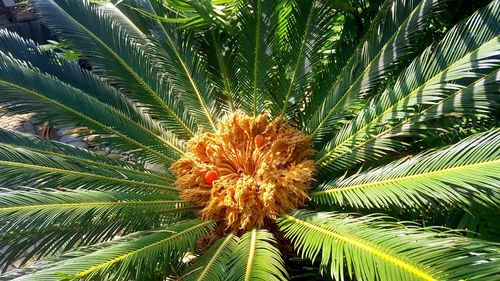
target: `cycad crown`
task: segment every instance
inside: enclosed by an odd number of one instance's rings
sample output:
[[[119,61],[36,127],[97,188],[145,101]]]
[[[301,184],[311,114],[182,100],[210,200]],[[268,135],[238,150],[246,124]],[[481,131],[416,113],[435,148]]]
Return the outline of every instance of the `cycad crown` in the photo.
[[[130,155],[131,163],[113,159],[82,149],[0,128],[0,265],[4,270],[20,259],[22,267],[0,275],[0,280],[282,280],[290,278],[353,280],[492,280],[500,275],[499,226],[500,131],[497,126],[500,54],[500,1],[455,2],[447,0],[389,0],[359,7],[331,0],[253,0],[187,1],[131,0],[117,1],[31,0],[32,4],[51,31],[80,53],[93,70],[83,70],[77,63],[6,30],[0,30],[0,100],[13,112],[31,112],[55,125],[77,125],[80,136],[101,135],[96,143]],[[259,153],[280,140],[261,132],[247,136],[244,149],[221,149],[216,153],[237,153],[205,160],[198,153],[197,167],[210,167],[193,176],[191,166],[182,172],[173,163],[193,156],[188,144],[201,135],[224,147],[219,128],[222,120],[235,114],[246,120],[268,119],[295,134],[279,158]],[[242,193],[253,187],[247,200],[238,200],[238,195],[225,193],[233,183],[246,176],[244,167],[258,156],[270,162],[252,184],[239,186]],[[234,180],[214,189],[224,176],[221,169],[238,161],[230,158],[243,151],[247,157],[232,172]],[[200,215],[200,200],[223,200],[214,216]],[[268,204],[285,207],[265,214],[265,223],[242,223],[242,217],[254,222]],[[288,171],[305,162],[311,168],[299,179],[286,177]],[[185,173],[191,175],[189,189],[180,183]],[[268,189],[260,188],[265,177],[274,179]],[[232,225],[220,230],[221,221],[227,221],[230,213]],[[241,212],[254,201],[252,212]],[[373,11],[361,19],[359,12]],[[348,25],[357,22],[357,33]],[[449,230],[454,227],[471,232]]]

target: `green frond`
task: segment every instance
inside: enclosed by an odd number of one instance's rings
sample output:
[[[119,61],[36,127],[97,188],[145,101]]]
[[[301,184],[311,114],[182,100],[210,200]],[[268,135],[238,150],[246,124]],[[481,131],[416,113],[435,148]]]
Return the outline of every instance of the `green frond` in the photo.
[[[325,45],[327,40],[331,38],[334,31],[333,26],[338,15],[326,5],[320,1],[309,1],[300,0],[296,1],[285,1],[290,7],[290,12],[285,16],[280,17],[284,25],[283,39],[279,41],[280,57],[277,66],[281,75],[278,85],[278,89],[273,96],[272,108],[276,107],[276,111],[274,115],[288,116],[291,120],[301,116],[300,110],[305,102],[307,87],[311,85],[313,76],[317,73],[312,69],[317,69],[322,60],[323,54],[321,50]],[[285,7],[280,7],[281,11]]]
[[[189,30],[207,29],[213,27],[230,30],[234,27],[230,23],[230,17],[236,13],[235,8],[237,5],[237,1],[233,0],[228,0],[206,1],[202,3],[180,0],[175,0],[166,2],[155,0],[152,2],[159,2],[167,10],[174,14],[169,17],[166,15],[162,17],[155,14],[149,13],[146,11],[135,8],[142,13],[161,22],[170,23],[178,23],[182,29]]]
[[[255,116],[265,111],[266,107],[266,100],[272,100],[266,88],[266,83],[270,74],[273,61],[268,51],[270,47],[276,39],[277,17],[276,7],[279,1],[269,1],[251,0],[246,3],[243,0],[238,6],[239,16],[238,21],[241,24],[238,41],[239,48],[237,50],[239,69],[236,76],[240,86],[240,106],[247,114]]]
[[[41,227],[50,226],[56,223],[64,224],[79,220],[87,216],[91,216],[95,219],[112,216],[118,218],[121,216],[142,216],[146,214],[168,212],[175,213],[178,208],[181,211],[193,207],[188,202],[181,200],[175,200],[175,196],[161,195],[144,195],[128,193],[90,191],[33,191],[13,191],[2,193],[2,198],[0,198],[0,217],[3,222],[11,222],[0,227],[0,233],[7,233],[13,231],[17,231],[23,228]]]
[[[323,173],[329,171],[340,172],[359,163],[380,158],[389,153],[400,150],[405,144],[390,137],[396,135],[401,135],[404,131],[392,130],[401,125],[408,125],[408,121],[418,120],[420,112],[429,119],[428,113],[442,113],[432,118],[443,117],[447,113],[487,112],[495,108],[494,104],[498,98],[488,98],[497,93],[497,74],[500,63],[497,57],[499,52],[498,37],[500,33],[499,2],[494,2],[452,28],[438,44],[428,48],[402,73],[393,86],[386,89],[383,93],[371,100],[359,115],[345,126],[316,156],[317,162]],[[466,94],[472,94],[478,89],[478,99],[475,103],[475,95],[458,101],[456,97],[462,97]],[[455,101],[457,106],[452,106]]]
[[[323,270],[328,272],[335,280],[344,280],[348,277],[363,280],[487,280],[500,274],[498,244],[466,238],[449,232],[445,232],[392,222],[382,216],[368,216],[355,218],[345,214],[325,213],[298,211],[277,220],[281,229],[289,239],[293,241],[296,249],[300,254],[313,260],[320,259]]]
[[[431,21],[439,13],[447,0],[422,0],[408,1],[398,0],[396,1],[386,1],[381,11],[360,43],[343,70],[337,77],[336,81],[330,88],[327,94],[321,93],[314,94],[320,98],[324,97],[324,101],[314,113],[304,128],[307,133],[312,135],[313,139],[318,142],[331,134],[332,129],[338,128],[338,122],[342,122],[349,113],[351,106],[356,106],[359,99],[385,81],[395,67],[403,63],[421,47],[417,43]]]
[[[229,235],[216,241],[210,248],[199,257],[198,257],[193,265],[187,268],[182,276],[182,280],[196,281],[200,281],[204,280],[208,281],[225,280],[225,276],[228,270],[228,265],[230,262],[234,250],[237,245],[238,239],[234,234],[229,234]]]
[[[33,256],[39,258],[52,254],[61,249],[67,250],[76,246],[90,244],[111,238],[119,231],[127,233],[131,230],[141,230],[145,228],[151,228],[178,219],[180,214],[197,209],[184,200],[175,200],[175,196],[159,195],[145,195],[130,193],[87,191],[83,190],[73,191],[46,191],[26,190],[24,191],[4,191],[0,200],[0,220],[6,223],[0,229],[0,246],[7,252],[0,260],[0,267],[5,266],[17,259],[22,258],[26,261]]]
[[[196,52],[185,45],[185,42],[193,39],[189,33],[177,31],[175,26],[171,24],[159,21],[158,18],[164,16],[166,11],[163,6],[153,5],[149,1],[145,2],[134,2],[135,8],[141,9],[157,17],[151,18],[151,17],[144,19],[151,35],[152,44],[150,47],[153,51],[151,55],[157,65],[162,75],[162,79],[170,81],[171,85],[171,90],[174,96],[169,97],[179,99],[196,122],[197,126],[202,130],[209,131],[215,131],[215,122],[214,118],[219,115],[215,101],[212,96],[212,87],[206,78],[206,66],[203,61]]]
[[[64,255],[53,261],[36,263],[19,271],[15,271],[0,278],[4,280],[59,280],[63,278],[90,280],[122,280],[132,278],[136,280],[150,280],[158,273],[154,270],[167,264],[178,262],[188,250],[194,249],[196,241],[213,229],[214,223],[210,221],[189,220],[156,230],[135,233],[122,238]]]
[[[111,79],[111,83],[115,85],[155,119],[180,137],[187,138],[191,137],[196,128],[194,122],[186,112],[183,105],[173,99],[171,93],[171,87],[166,79],[162,79],[163,74],[156,69],[155,62],[151,60],[150,50],[152,43],[145,34],[119,11],[116,7],[110,4],[102,5],[94,5],[87,0],[81,1],[55,0],[37,0],[32,2],[45,23],[63,39],[85,55],[88,60],[92,63],[93,71]]]
[[[358,208],[381,208],[388,209],[394,207],[416,209],[428,209],[430,203],[445,207],[474,208],[474,205],[483,205],[490,208],[500,209],[500,194],[498,182],[500,178],[500,131],[496,130],[488,133],[477,134],[449,147],[435,151],[427,152],[407,159],[403,159],[364,173],[357,173],[347,178],[339,178],[321,186],[319,190],[310,194],[312,200],[319,203],[333,205],[347,205]]]
[[[128,176],[126,178],[147,182],[162,184],[172,184],[175,179],[169,174],[144,169],[142,166],[100,155],[90,151],[70,145],[53,141],[49,141],[40,137],[0,128],[0,144],[8,145],[12,147],[24,149],[42,154],[64,159],[70,162],[77,163],[81,165],[94,166],[98,166],[118,171]]]
[[[62,254],[64,252],[72,250],[78,247],[86,246],[110,240],[120,235],[142,230],[156,228],[173,220],[165,220],[161,217],[156,215],[152,215],[150,220],[137,220],[126,218],[118,220],[102,220],[95,222],[90,221],[76,222],[74,224],[62,226],[56,225],[50,227],[29,229],[28,228],[18,232],[12,232],[0,235],[0,245],[4,252],[0,258],[1,271],[8,270],[8,267],[14,265],[23,266],[41,258],[49,257]],[[0,273],[0,281],[2,277]]]
[[[459,116],[465,115],[488,116],[497,108],[500,103],[500,97],[497,92],[498,86],[500,79],[500,69],[489,73],[483,77],[477,80],[458,91],[420,111],[418,115],[404,120],[395,126],[393,132],[398,134],[416,131],[417,132],[421,129],[426,130],[424,121],[426,121],[454,115]]]
[[[76,188],[123,191],[132,190],[139,192],[145,192],[158,193],[173,192],[177,189],[171,186],[171,182],[159,183],[155,182],[154,177],[148,177],[147,174],[138,178],[135,173],[124,174],[122,169],[105,168],[101,165],[91,166],[74,159],[64,159],[57,156],[49,154],[45,155],[41,153],[22,148],[0,144],[0,173],[3,175],[0,178],[0,184],[7,186],[32,185],[38,188],[61,188],[78,189]]]
[[[239,240],[233,251],[227,275],[223,280],[233,281],[238,281],[243,280],[247,281],[252,280],[286,280],[287,275],[280,252],[274,245],[276,242],[272,234],[264,230],[259,230],[255,229],[245,233]]]
[[[236,79],[237,57],[234,52],[237,48],[235,42],[234,35],[230,35],[212,30],[204,42],[205,43],[201,49],[200,47],[200,52],[205,52],[204,56],[209,67],[206,70],[210,72],[211,80],[214,84],[214,92],[218,99],[222,111],[231,112],[235,112],[238,108],[240,98],[238,95],[239,91],[239,84]],[[223,52],[226,48],[228,51]]]
[[[0,101],[5,102],[18,101],[7,106],[9,110],[16,112],[34,112],[42,119],[50,120],[55,124],[65,125],[70,124],[79,124],[89,128],[86,133],[90,132],[105,135],[100,141],[122,151],[131,151],[139,159],[162,163],[172,163],[181,155],[182,151],[174,145],[166,141],[161,137],[152,133],[123,114],[82,91],[71,86],[54,77],[40,72],[35,69],[27,67],[24,62],[11,58],[0,51],[1,62],[0,67],[0,88],[4,94],[0,97]]]
[[[18,60],[46,74],[57,77],[61,81],[73,87],[82,91],[105,104],[109,106],[115,111],[124,116],[137,127],[143,130],[143,133],[154,139],[160,144],[166,145],[178,153],[182,154],[182,150],[184,143],[178,139],[159,124],[141,111],[121,93],[114,88],[104,82],[92,73],[82,69],[80,65],[76,62],[70,62],[66,60],[52,51],[47,50],[31,41],[24,39],[15,33],[12,33],[6,30],[0,30],[0,50]]]

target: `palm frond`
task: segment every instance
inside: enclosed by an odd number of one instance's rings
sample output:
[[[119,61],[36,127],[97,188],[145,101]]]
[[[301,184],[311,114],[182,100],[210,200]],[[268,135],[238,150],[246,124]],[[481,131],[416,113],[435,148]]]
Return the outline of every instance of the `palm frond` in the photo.
[[[131,4],[134,8],[143,10],[154,17],[142,17],[145,23],[148,27],[152,43],[151,47],[153,51],[150,55],[158,65],[162,80],[170,81],[172,88],[171,90],[175,96],[170,97],[180,99],[188,112],[196,121],[197,126],[202,130],[206,130],[211,131],[215,130],[215,123],[214,118],[219,115],[215,101],[212,97],[212,87],[205,75],[206,67],[203,60],[199,57],[197,53],[186,45],[186,42],[193,40],[189,32],[178,31],[174,25],[157,20],[165,16],[167,12],[162,5],[152,5],[154,1],[137,1]]]
[[[161,22],[170,23],[178,23],[182,29],[193,30],[205,29],[213,27],[231,30],[233,27],[230,22],[230,18],[237,12],[235,8],[238,1],[232,0],[222,0],[205,2],[201,5],[196,2],[177,0],[165,2],[156,0],[152,2],[157,2],[163,5],[164,8],[170,11],[174,14],[172,17],[163,17],[140,10],[139,11]]]
[[[214,85],[214,91],[223,110],[227,112],[234,112],[238,110],[238,107],[240,98],[238,94],[240,92],[239,87],[239,83],[236,79],[237,65],[237,57],[234,51],[230,51],[237,49],[236,39],[234,34],[227,34],[223,32],[217,32],[216,30],[212,30],[203,42],[206,44],[203,44],[199,51],[204,52],[204,56],[208,66],[207,71],[209,71],[211,76],[211,80]]]
[[[147,192],[158,193],[173,192],[177,189],[171,186],[170,182],[160,183],[156,182],[153,177],[142,176],[138,178],[135,173],[126,174],[122,169],[115,169],[108,167],[98,166],[91,166],[74,159],[66,160],[57,156],[45,155],[41,153],[21,148],[0,144],[0,170],[2,174],[0,178],[0,183],[5,186],[34,185],[38,188],[64,188],[75,189],[80,188],[89,189],[112,190],[122,191],[133,190],[137,192]]]
[[[43,119],[49,119],[55,124],[65,125],[70,124],[80,124],[90,129],[82,131],[89,133],[93,133],[105,135],[100,141],[122,151],[132,153],[140,160],[161,163],[173,163],[183,152],[176,146],[166,141],[161,137],[152,133],[125,115],[78,89],[74,88],[52,76],[40,72],[26,66],[24,62],[11,58],[0,51],[1,64],[0,87],[3,91],[0,101],[12,103],[5,107],[14,112],[34,112]]]
[[[218,280],[225,280],[224,278],[227,272],[229,263],[234,250],[237,245],[238,239],[234,234],[229,234],[229,235],[216,241],[213,246],[199,257],[193,265],[187,268],[183,276],[183,280],[198,281],[207,280],[205,281]]]
[[[143,130],[150,138],[157,139],[160,143],[164,143],[178,153],[182,153],[181,148],[183,148],[184,144],[164,128],[141,111],[121,93],[88,71],[82,69],[78,63],[66,61],[66,60],[52,51],[46,50],[32,41],[24,39],[15,33],[10,32],[6,30],[0,30],[0,50],[18,60],[22,61],[28,65],[46,74],[57,77],[61,81],[73,87],[82,91],[105,104],[109,106],[114,110],[125,116]]]
[[[297,251],[308,258],[321,260],[322,269],[328,272],[335,280],[344,280],[348,277],[364,280],[486,280],[500,274],[498,244],[466,238],[450,232],[438,231],[434,229],[425,229],[414,226],[393,222],[381,216],[368,216],[356,218],[343,214],[298,211],[279,219],[279,224],[286,237],[290,238],[294,243]]]
[[[274,246],[275,242],[273,235],[265,230],[259,230],[255,229],[246,233],[239,239],[238,243],[233,252],[227,275],[224,280],[246,280],[286,280],[287,274],[279,250]]]
[[[135,220],[127,218],[107,221],[103,219],[96,222],[87,221],[79,222],[70,225],[62,226],[56,225],[45,228],[27,229],[17,232],[12,232],[0,235],[0,243],[3,253],[0,259],[1,266],[3,266],[2,271],[8,270],[8,266],[22,267],[38,259],[62,254],[64,252],[72,250],[78,247],[86,246],[110,240],[120,235],[142,230],[155,228],[167,223],[171,220],[165,220],[161,217],[156,215],[152,215],[150,220]],[[0,273],[0,281],[2,277]]]
[[[155,269],[165,264],[178,262],[186,251],[194,248],[197,240],[208,233],[213,228],[214,223],[210,221],[189,220],[156,230],[140,232],[112,241],[64,255],[53,261],[37,263],[20,271],[15,271],[4,276],[2,280],[59,280],[63,278],[90,280],[94,279],[105,280],[112,280],[133,278],[137,280],[151,280],[155,275]]]
[[[188,202],[181,200],[175,200],[175,196],[170,195],[143,195],[131,193],[107,192],[80,190],[78,191],[13,191],[2,193],[0,200],[0,217],[3,221],[8,223],[0,227],[0,233],[7,233],[25,228],[41,228],[58,223],[62,225],[69,224],[90,215],[94,219],[102,217],[139,216],[146,214],[158,212],[170,212],[175,213],[178,208],[180,212],[191,206]]]
[[[400,160],[367,172],[355,174],[344,179],[340,178],[321,186],[320,190],[310,193],[313,201],[325,204],[347,205],[360,208],[388,208],[392,207],[418,209],[427,209],[430,203],[436,204],[442,207],[458,207],[467,208],[482,205],[492,208],[500,208],[500,195],[498,182],[500,178],[500,130],[476,135],[449,147],[436,151],[428,152],[406,159]]]
[[[361,162],[377,159],[404,146],[402,142],[389,138],[402,131],[392,131],[394,127],[409,120],[431,106],[436,106],[440,111],[433,110],[429,112],[442,114],[451,113],[484,112],[493,109],[497,98],[487,98],[496,94],[497,89],[494,85],[497,81],[497,74],[500,63],[498,59],[499,46],[497,40],[500,33],[499,3],[494,0],[491,4],[455,26],[446,35],[437,45],[427,48],[400,76],[394,85],[388,88],[379,96],[372,99],[360,114],[343,128],[317,155],[317,162],[322,170],[339,172]],[[473,93],[477,88],[481,88],[478,94],[478,103],[474,102],[474,96],[464,99],[455,107],[449,102],[458,101],[454,98]],[[492,86],[483,87],[483,83],[492,83]],[[448,107],[442,107],[445,102]],[[465,112],[459,111],[466,108]]]
[[[291,120],[300,115],[300,108],[304,105],[307,88],[311,84],[312,76],[316,74],[312,69],[318,68],[317,64],[321,64],[322,55],[321,50],[334,32],[333,23],[336,19],[337,15],[326,5],[320,1],[285,1],[290,10],[286,16],[280,16],[281,20],[285,26],[279,29],[284,29],[282,37],[283,39],[279,41],[280,57],[276,68],[284,68],[277,71],[281,73],[278,85],[278,89],[273,96],[272,108],[277,108],[273,115],[288,115]],[[280,11],[286,9],[285,7],[280,7]]]
[[[175,180],[173,176],[167,173],[149,170],[133,163],[127,162],[106,157],[90,151],[70,145],[54,141],[49,141],[40,137],[0,128],[0,143],[11,147],[20,148],[46,155],[53,156],[57,158],[61,158],[73,163],[77,163],[81,165],[104,167],[104,168],[119,171],[127,176],[127,178],[135,180],[160,184],[171,184]]]
[[[338,128],[335,123],[342,122],[350,113],[350,107],[355,106],[360,97],[380,85],[388,76],[394,68],[404,62],[419,49],[418,38],[422,36],[430,22],[441,10],[446,1],[423,0],[409,1],[387,1],[365,37],[361,42],[354,54],[326,95],[322,104],[303,129],[318,142],[331,134],[332,129]],[[318,93],[318,97],[323,97],[322,93]]]
[[[111,4],[103,5],[94,5],[87,0],[81,1],[55,0],[37,0],[32,2],[45,23],[57,34],[76,49],[85,54],[85,58],[92,63],[93,71],[108,78],[121,90],[154,118],[162,123],[170,130],[180,137],[189,138],[196,129],[194,122],[184,109],[183,105],[171,98],[171,87],[158,71],[153,61],[151,61],[149,50],[152,44],[144,33]]]
[[[239,35],[239,48],[237,49],[239,68],[237,75],[241,90],[240,95],[240,107],[250,115],[255,116],[265,111],[266,107],[266,100],[272,100],[266,88],[266,83],[270,74],[273,60],[268,50],[277,38],[275,30],[277,28],[276,9],[279,1],[269,1],[251,0],[246,3],[241,1],[238,8],[239,14],[238,22],[241,24]]]
[[[0,245],[6,252],[0,260],[0,267],[21,258],[27,261],[34,256],[38,258],[52,254],[61,249],[67,250],[79,245],[84,245],[97,242],[111,238],[120,231],[127,233],[131,230],[139,230],[154,227],[178,219],[180,214],[191,211],[196,209],[187,202],[180,200],[174,200],[175,196],[159,195],[145,195],[130,193],[88,191],[83,190],[75,191],[46,191],[27,190],[23,191],[11,191],[3,192],[0,201],[0,220],[6,223],[0,229]]]
[[[411,118],[407,118],[403,120],[392,130],[393,134],[399,134],[422,130],[433,129],[425,126],[425,121],[451,116],[462,116],[466,115],[482,117],[488,116],[495,111],[500,103],[500,96],[497,92],[500,79],[500,69],[493,71],[456,92],[420,111],[419,114]]]

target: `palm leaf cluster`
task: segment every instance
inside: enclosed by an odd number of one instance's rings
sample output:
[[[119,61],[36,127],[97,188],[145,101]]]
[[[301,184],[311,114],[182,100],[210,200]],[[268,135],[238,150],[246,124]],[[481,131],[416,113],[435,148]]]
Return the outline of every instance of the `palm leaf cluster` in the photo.
[[[21,267],[0,275],[0,280],[177,280],[271,280],[328,278],[339,280],[493,280],[500,275],[498,234],[500,227],[492,215],[500,211],[500,132],[494,120],[498,113],[500,50],[500,1],[484,1],[463,13],[450,15],[454,0],[387,0],[380,4],[366,31],[343,45],[349,26],[343,23],[349,8],[337,1],[310,0],[172,1],[146,0],[103,1],[33,0],[32,4],[50,30],[78,52],[91,66],[91,72],[53,51],[5,30],[0,30],[0,100],[12,112],[31,112],[55,125],[77,125],[80,136],[99,135],[96,143],[130,155],[133,161],[116,160],[77,147],[0,129],[0,265],[4,271],[15,262]],[[178,197],[169,166],[184,154],[187,141],[198,132],[213,132],[222,116],[240,110],[253,117],[263,112],[274,118],[282,117],[311,136],[316,155],[317,175],[306,207],[278,217],[274,229],[253,229],[241,235],[230,233],[211,244],[200,245],[217,223],[196,218],[198,208]],[[441,148],[428,143],[431,135],[462,136],[447,125],[447,121],[493,119],[485,130]],[[438,218],[437,214],[462,217],[459,224]],[[490,235],[470,232],[478,225],[488,228]]]

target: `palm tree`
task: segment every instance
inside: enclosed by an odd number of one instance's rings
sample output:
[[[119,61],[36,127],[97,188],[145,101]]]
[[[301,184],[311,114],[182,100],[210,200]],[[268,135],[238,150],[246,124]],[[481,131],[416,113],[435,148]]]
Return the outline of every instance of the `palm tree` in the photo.
[[[285,279],[386,280],[492,280],[500,275],[499,226],[500,130],[496,128],[500,55],[500,0],[474,3],[473,8],[456,11],[454,0],[389,0],[371,9],[378,12],[362,35],[349,35],[343,1],[298,0],[194,1],[125,0],[115,5],[106,1],[32,0],[33,5],[49,28],[91,63],[91,72],[47,49],[0,29],[0,102],[6,102],[12,112],[32,112],[56,125],[75,124],[81,136],[99,135],[95,142],[130,156],[133,161],[121,161],[69,145],[1,129],[0,143],[0,264],[5,271],[15,260],[23,265],[0,276],[0,280],[176,280],[281,280]],[[458,119],[462,124],[447,126]]]

